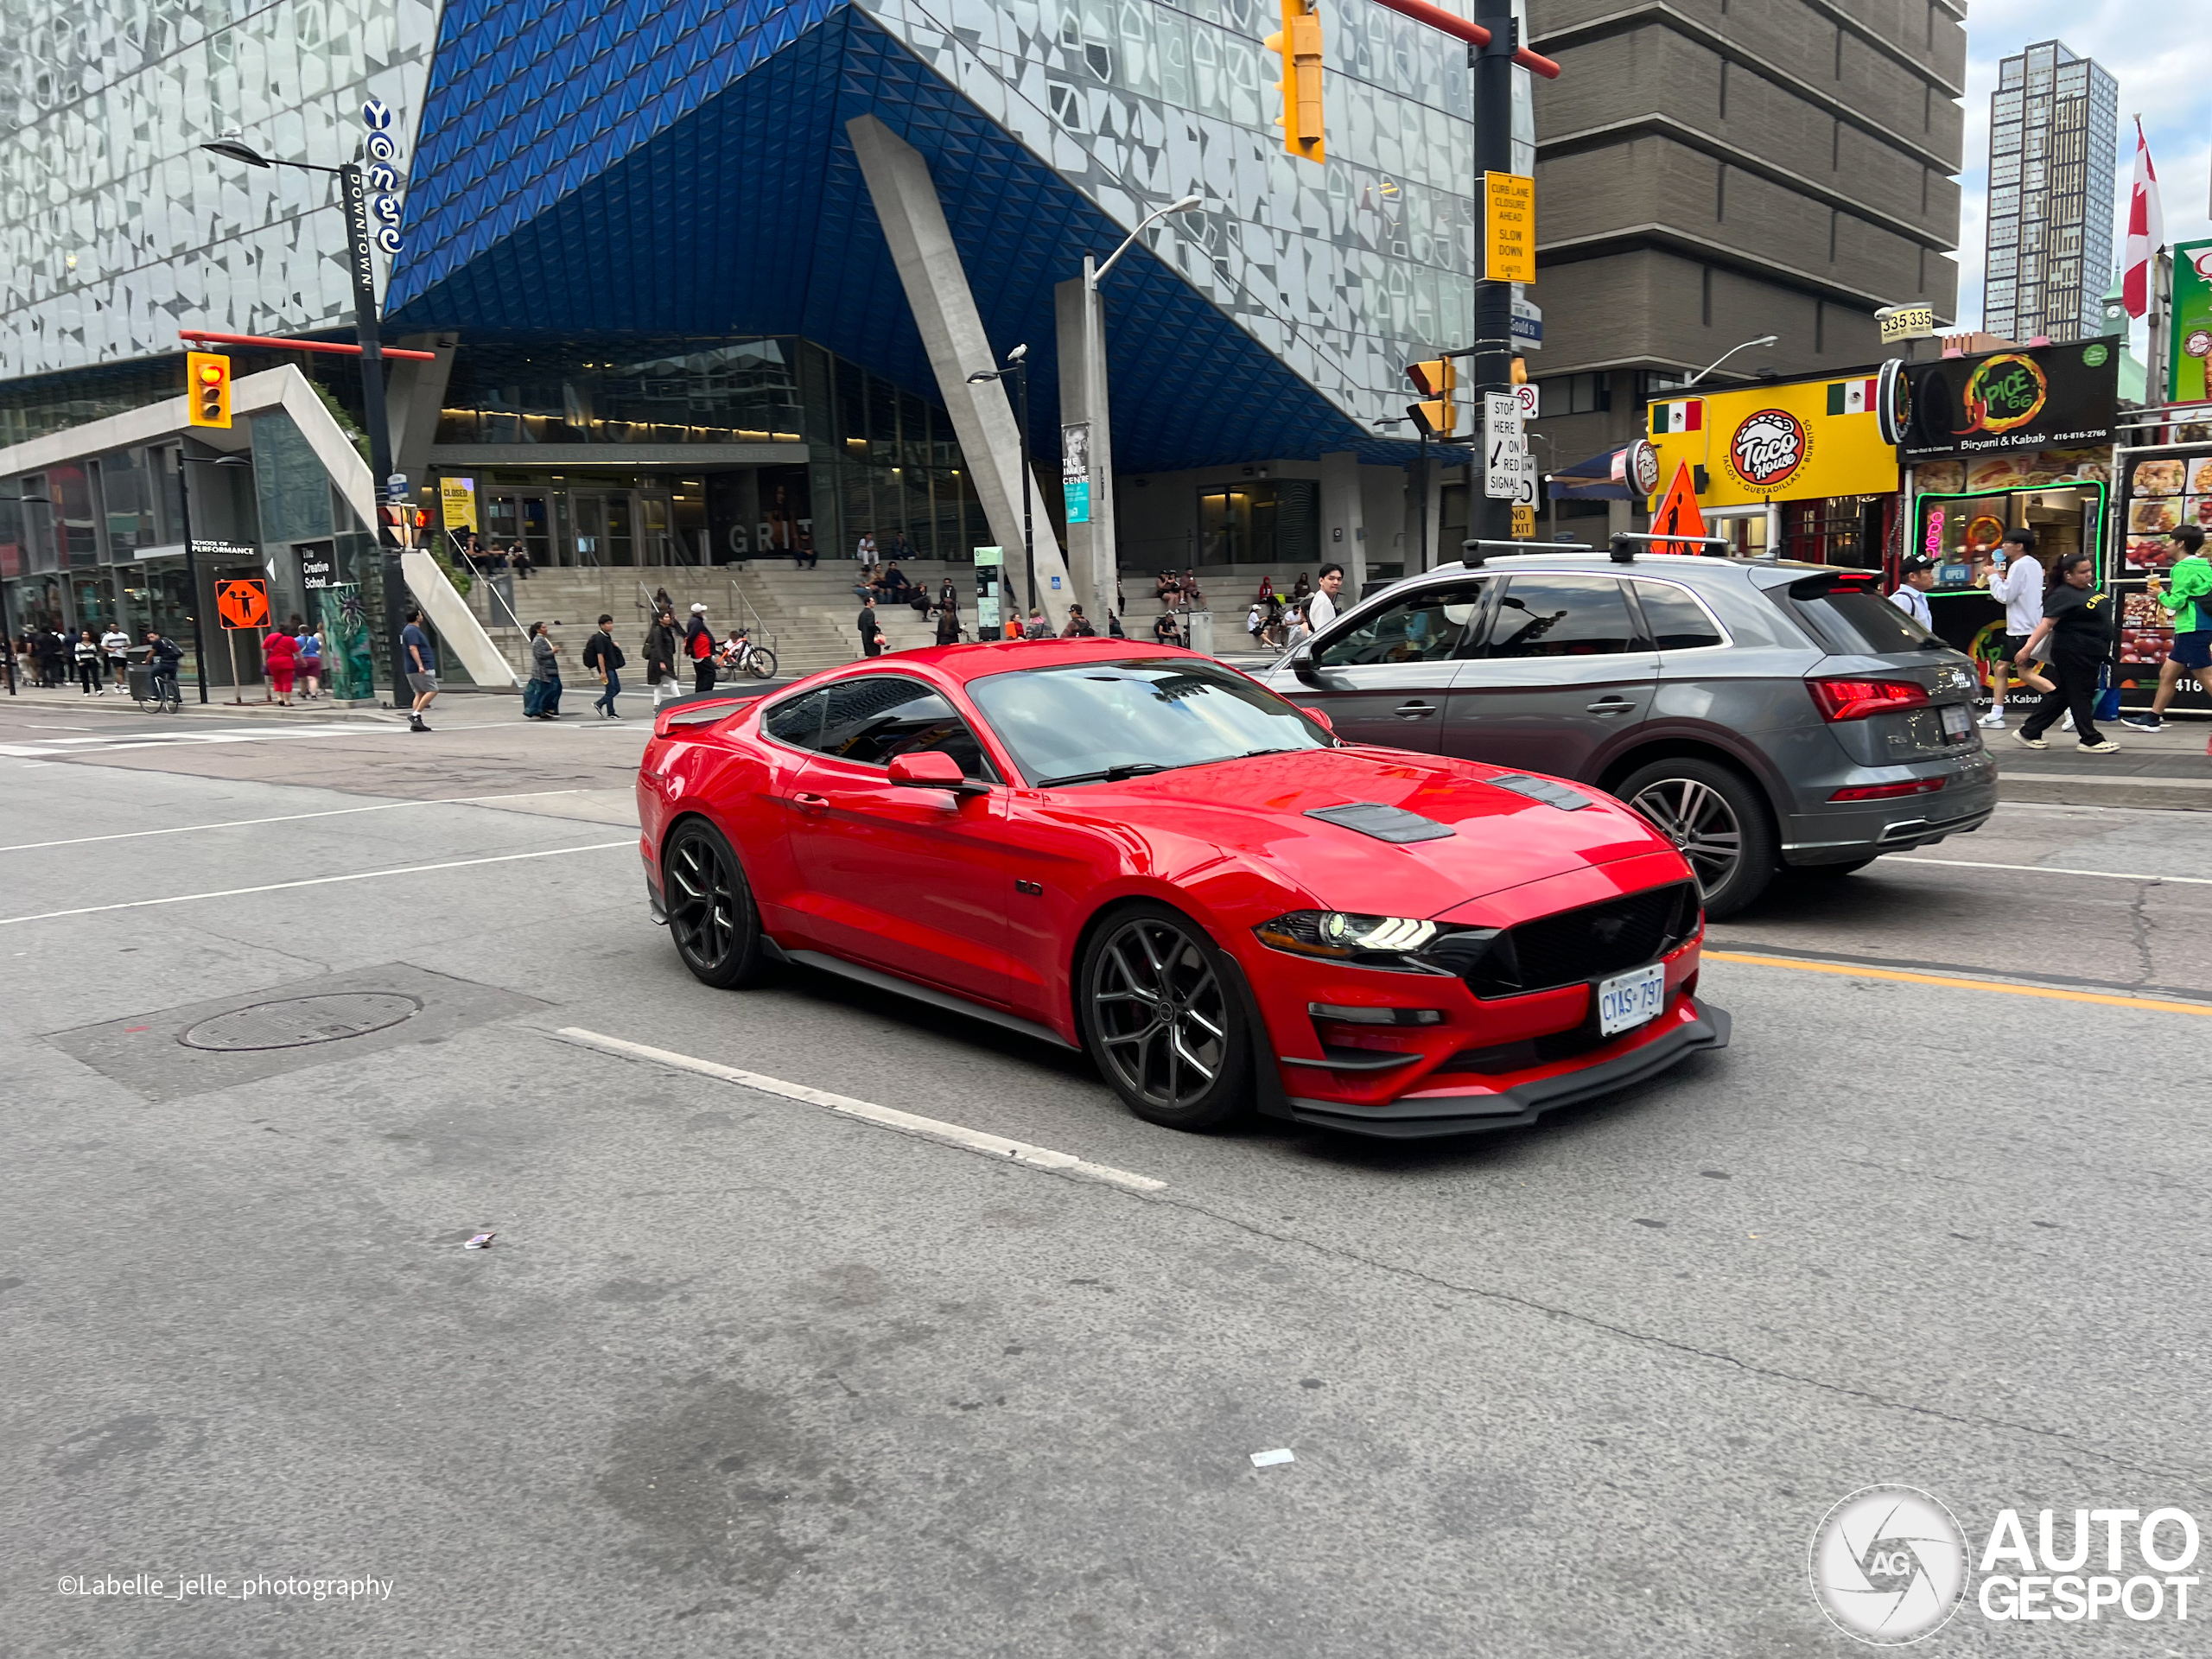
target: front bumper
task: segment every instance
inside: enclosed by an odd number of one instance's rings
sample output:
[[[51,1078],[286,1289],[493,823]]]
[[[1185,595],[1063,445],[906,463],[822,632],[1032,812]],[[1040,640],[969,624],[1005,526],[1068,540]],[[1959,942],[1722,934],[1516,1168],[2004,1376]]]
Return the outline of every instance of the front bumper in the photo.
[[[1611,1058],[1491,1091],[1455,1095],[1413,1095],[1371,1108],[1291,1096],[1284,1103],[1291,1119],[1313,1125],[1381,1138],[1416,1139],[1463,1135],[1529,1125],[1548,1110],[1608,1093],[1655,1077],[1694,1052],[1727,1046],[1732,1020],[1724,1010],[1686,995],[1679,999],[1671,1028]]]

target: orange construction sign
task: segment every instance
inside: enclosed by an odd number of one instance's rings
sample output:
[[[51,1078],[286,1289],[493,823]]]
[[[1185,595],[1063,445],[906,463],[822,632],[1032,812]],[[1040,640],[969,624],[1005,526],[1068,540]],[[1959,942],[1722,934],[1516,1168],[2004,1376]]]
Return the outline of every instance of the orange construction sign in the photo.
[[[1673,481],[1651,520],[1651,533],[1655,536],[1676,535],[1702,538],[1708,533],[1694,491],[1690,467],[1687,462],[1679,462]],[[1654,555],[1694,556],[1704,550],[1694,542],[1656,541],[1649,544]]]
[[[233,631],[264,628],[269,624],[270,612],[266,582],[256,579],[226,579],[215,582],[216,606],[223,627]]]

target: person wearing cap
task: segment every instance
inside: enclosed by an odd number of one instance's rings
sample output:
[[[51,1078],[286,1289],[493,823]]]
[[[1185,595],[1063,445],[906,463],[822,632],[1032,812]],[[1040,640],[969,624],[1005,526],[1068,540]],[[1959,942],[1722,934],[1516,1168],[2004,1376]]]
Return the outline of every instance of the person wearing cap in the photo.
[[[1989,665],[1992,710],[1978,722],[1985,728],[2001,728],[2006,724],[2004,713],[2008,682],[2016,674],[2021,683],[2040,694],[2049,694],[2053,685],[2031,659],[2021,659],[2021,654],[2043,618],[2045,570],[2034,555],[2034,533],[2027,527],[2009,530],[1992,556],[1993,564],[1987,579],[1990,595],[2005,607],[2005,623],[2000,654]]]
[[[685,653],[694,670],[696,695],[702,695],[713,690],[715,677],[715,655],[716,642],[707,618],[707,607],[696,601],[691,607],[684,637]]]
[[[1891,601],[1910,616],[1923,629],[1932,632],[1932,613],[1925,594],[1935,585],[1936,566],[1934,561],[1921,553],[1907,554],[1901,563],[1901,584],[1891,594]]]
[[[2146,590],[2169,616],[2175,631],[2173,645],[2162,664],[2150,713],[2124,716],[2120,723],[2136,730],[2161,730],[2164,710],[2171,702],[2184,672],[2203,680],[2207,668],[2212,668],[2212,563],[2202,555],[2206,533],[2196,524],[2181,524],[2170,533],[2178,556],[2163,580],[2155,571],[2149,575]]]

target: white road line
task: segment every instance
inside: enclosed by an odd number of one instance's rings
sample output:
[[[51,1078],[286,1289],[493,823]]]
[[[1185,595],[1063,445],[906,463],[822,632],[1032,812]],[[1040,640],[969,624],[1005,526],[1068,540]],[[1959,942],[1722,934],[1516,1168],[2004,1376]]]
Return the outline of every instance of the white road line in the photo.
[[[218,891],[74,908],[29,915],[0,918],[0,926],[137,908],[157,906],[308,887],[618,849],[633,849],[637,843],[633,837],[618,842],[474,858],[410,867],[359,872]]]
[[[565,1027],[555,1033],[563,1039],[606,1052],[706,1076],[747,1088],[823,1107],[840,1114],[1042,1169],[1075,1173],[1133,1191],[1148,1192],[1165,1189],[1166,1182],[1079,1159],[1071,1154],[668,1051],[575,1027]]]
[[[583,791],[581,788],[467,798],[439,798],[385,803],[359,807],[135,831],[0,847],[0,853],[53,848],[270,823],[446,804],[474,804],[513,799],[530,799]]]
[[[2072,868],[1934,858],[1919,858],[1893,855],[1883,861],[1931,866],[2024,872],[2043,874],[2059,874],[2158,883],[2173,883],[2212,886],[2212,878],[2081,869]]]

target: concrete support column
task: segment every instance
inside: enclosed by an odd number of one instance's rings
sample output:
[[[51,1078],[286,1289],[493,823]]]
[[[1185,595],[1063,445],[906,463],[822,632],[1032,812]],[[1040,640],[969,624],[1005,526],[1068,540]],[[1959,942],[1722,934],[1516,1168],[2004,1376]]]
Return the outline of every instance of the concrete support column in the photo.
[[[402,359],[388,363],[387,413],[391,429],[391,449],[394,470],[405,474],[413,484],[420,485],[427,473],[429,451],[435,441],[458,339],[450,334],[407,336],[395,343],[406,349],[435,351],[435,359],[430,362]]]
[[[1055,285],[1056,326],[1062,424],[1087,426],[1089,448],[1090,523],[1068,524],[1068,560],[1091,624],[1104,636],[1117,585],[1118,564],[1102,296],[1090,281],[1090,260],[1086,255],[1085,275]]]
[[[1363,591],[1367,579],[1367,543],[1357,455],[1344,450],[1320,456],[1322,531],[1320,554],[1321,563],[1339,563],[1345,567],[1345,590],[1355,596]]]
[[[1043,493],[1020,467],[1020,437],[1004,381],[969,384],[968,374],[1001,366],[983,327],[926,163],[921,155],[874,116],[860,116],[846,124],[869,193],[994,537],[1004,549],[1009,588],[1019,591],[1023,575],[1023,491],[1029,494],[1039,593],[1014,600],[1023,607],[1038,603],[1056,631],[1065,623],[1068,592],[1066,568]]]

